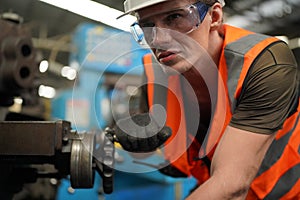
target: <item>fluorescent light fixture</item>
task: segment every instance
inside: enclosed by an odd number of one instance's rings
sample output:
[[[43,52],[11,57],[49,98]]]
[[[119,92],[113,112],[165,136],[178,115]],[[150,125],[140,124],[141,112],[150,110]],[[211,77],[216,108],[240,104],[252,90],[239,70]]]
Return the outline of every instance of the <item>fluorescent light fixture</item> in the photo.
[[[14,98],[14,103],[22,105],[21,104],[23,103],[23,99],[18,97]]]
[[[127,15],[119,19],[115,19],[119,16],[123,14],[123,12],[104,5],[90,0],[39,0],[41,1],[49,4],[69,11],[82,16],[102,23],[116,28],[122,30],[130,32],[129,26],[135,21],[136,21],[136,17],[135,17],[131,15]]]
[[[40,63],[39,67],[39,71],[42,73],[44,73],[48,70],[49,66],[49,62],[46,60],[42,60]]]
[[[64,66],[61,70],[61,74],[64,78],[65,77],[70,80],[74,80],[76,78],[77,72],[76,70],[68,66]]]
[[[40,85],[38,89],[38,92],[39,96],[47,98],[54,98],[56,93],[56,91],[53,87],[42,85]]]

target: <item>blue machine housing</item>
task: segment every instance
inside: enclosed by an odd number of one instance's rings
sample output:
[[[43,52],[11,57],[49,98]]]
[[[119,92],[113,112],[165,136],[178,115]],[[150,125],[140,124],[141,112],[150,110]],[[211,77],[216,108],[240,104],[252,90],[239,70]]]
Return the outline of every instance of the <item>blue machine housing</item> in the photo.
[[[123,74],[127,73],[141,75],[143,71],[142,62],[142,56],[146,53],[150,52],[149,49],[143,48],[135,42],[130,33],[119,30],[106,26],[101,26],[93,24],[81,24],[75,32],[73,41],[76,50],[74,54],[72,54],[71,59],[74,59],[81,64],[82,68],[86,69],[90,69],[107,73],[116,73]]]
[[[72,128],[73,128],[79,131],[90,130],[97,130],[106,126],[107,126],[107,122],[110,115],[109,100],[109,95],[107,90],[105,86],[101,85],[103,79],[99,79],[98,75],[89,70],[83,70],[78,80],[76,80],[74,87],[68,90],[63,91],[58,94],[56,98],[52,102],[52,117],[56,119],[64,119],[72,122]]]
[[[142,48],[136,43],[129,33],[112,28],[107,26],[85,23],[78,26],[74,33],[72,42],[75,50],[70,57],[70,65],[76,63],[78,74],[74,87],[67,91],[62,91],[53,102],[52,116],[55,118],[62,118],[71,121],[77,130],[98,129],[103,129],[109,121],[110,109],[107,104],[110,94],[106,87],[102,84],[105,80],[106,73],[123,75],[127,74],[140,76],[143,72],[142,58],[144,54],[148,53],[149,49]]]

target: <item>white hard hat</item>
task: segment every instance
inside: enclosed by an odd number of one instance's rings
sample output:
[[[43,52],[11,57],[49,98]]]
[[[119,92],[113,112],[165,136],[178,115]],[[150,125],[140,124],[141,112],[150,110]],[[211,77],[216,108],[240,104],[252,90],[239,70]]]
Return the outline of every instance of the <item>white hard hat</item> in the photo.
[[[119,17],[117,18],[119,18],[130,13],[146,7],[160,3],[167,1],[169,0],[125,0],[124,5],[124,7],[125,13]],[[219,3],[223,6],[225,5],[225,1],[223,0],[218,0]]]

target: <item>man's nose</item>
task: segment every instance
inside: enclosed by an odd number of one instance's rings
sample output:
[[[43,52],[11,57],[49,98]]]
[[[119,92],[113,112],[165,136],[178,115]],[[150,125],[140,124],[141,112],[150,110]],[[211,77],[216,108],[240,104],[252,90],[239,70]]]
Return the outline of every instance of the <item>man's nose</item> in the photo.
[[[152,47],[154,47],[156,48],[164,46],[169,43],[171,42],[171,37],[169,33],[171,31],[167,30],[169,29],[163,28],[157,26],[152,28],[152,37],[151,44],[148,44]]]

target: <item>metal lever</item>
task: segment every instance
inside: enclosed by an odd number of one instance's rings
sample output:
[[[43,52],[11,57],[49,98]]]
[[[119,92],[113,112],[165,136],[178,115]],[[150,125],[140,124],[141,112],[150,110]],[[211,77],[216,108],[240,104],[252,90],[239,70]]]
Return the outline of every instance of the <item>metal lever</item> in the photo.
[[[95,150],[94,153],[94,167],[101,176],[102,177],[103,185],[103,189],[106,194],[110,194],[113,190],[113,186],[114,160],[115,147],[114,146],[114,130],[108,127],[104,130],[103,144],[102,142],[101,148]]]

